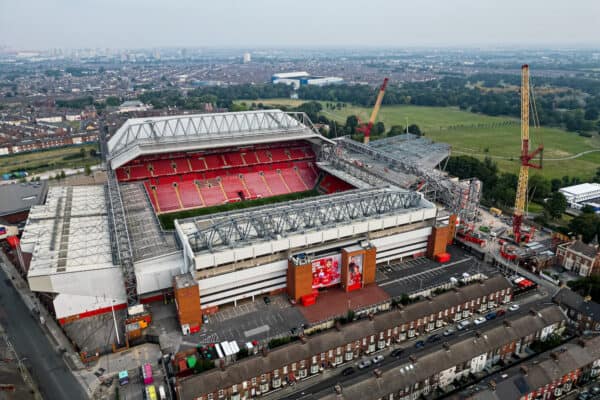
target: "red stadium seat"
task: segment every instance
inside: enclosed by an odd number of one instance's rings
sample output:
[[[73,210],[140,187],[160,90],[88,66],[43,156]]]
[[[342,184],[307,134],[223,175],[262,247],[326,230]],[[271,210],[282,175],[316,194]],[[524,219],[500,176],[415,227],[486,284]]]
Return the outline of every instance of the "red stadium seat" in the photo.
[[[177,174],[181,174],[186,173],[191,171],[189,163],[187,158],[178,158],[172,160],[176,167],[176,172]]]
[[[252,196],[259,197],[268,197],[273,195],[265,181],[263,176],[262,176],[257,172],[253,172],[251,173],[243,174],[243,180],[245,181],[246,185],[250,190],[254,192]]]
[[[286,194],[290,193],[290,191],[283,180],[281,176],[278,172],[274,171],[264,171],[264,177],[273,195],[279,195]]]
[[[349,190],[354,188],[353,186],[342,180],[338,178],[328,174],[321,180],[319,187],[323,191],[328,194]]]
[[[116,176],[119,181],[125,181],[129,180],[129,176],[125,168],[121,167],[116,170]]]
[[[241,166],[246,164],[242,158],[240,153],[232,152],[228,153],[225,153],[224,156],[226,162],[228,166],[235,167]]]
[[[269,157],[269,153],[265,150],[257,150],[256,153],[257,158],[259,163],[262,164],[272,163],[272,159]]]
[[[133,165],[129,167],[129,175],[131,180],[138,180],[147,178],[151,177],[150,173],[148,170],[146,164],[141,164],[143,165]]]
[[[225,165],[224,161],[221,154],[216,155],[214,153],[213,155],[209,155],[205,156],[205,161],[207,166],[209,170],[215,170],[222,169]]]
[[[312,186],[309,187],[299,176],[296,169],[292,168],[281,169],[281,174],[287,185],[292,192],[297,192],[304,191],[308,190],[312,188]]]
[[[204,205],[200,196],[199,191],[196,185],[193,181],[184,181],[179,184],[178,188],[182,204],[184,208],[194,208],[203,207]]]
[[[152,173],[153,176],[160,176],[171,175],[175,173],[175,171],[172,167],[171,162],[170,160],[156,160],[148,163],[150,164],[148,165],[152,165],[153,170]]]
[[[208,169],[208,167],[203,157],[194,156],[189,158],[189,161],[192,167],[192,170],[200,172],[200,171],[204,171]]]
[[[271,157],[274,162],[289,161],[290,159],[288,155],[283,148],[272,148],[274,149],[270,149]]]
[[[241,156],[244,161],[245,166],[246,165],[254,165],[259,163],[256,153],[252,151],[241,152]]]
[[[210,187],[206,184],[200,187],[201,194],[205,204],[205,206],[210,206],[219,205],[225,203],[227,199],[219,183],[213,180]]]
[[[166,184],[162,185],[156,185],[156,195],[159,208],[161,212],[173,211],[177,210],[181,208],[175,188],[172,184]]]
[[[242,200],[247,199],[250,195],[244,186],[244,182],[236,175],[232,175],[228,176],[221,176],[221,184],[226,194],[228,200],[235,200],[237,199]]]

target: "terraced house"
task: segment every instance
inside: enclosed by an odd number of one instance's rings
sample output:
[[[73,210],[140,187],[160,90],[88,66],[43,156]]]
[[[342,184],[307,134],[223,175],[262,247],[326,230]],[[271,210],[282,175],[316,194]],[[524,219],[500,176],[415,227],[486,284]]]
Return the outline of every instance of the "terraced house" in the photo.
[[[420,333],[425,333],[470,316],[475,312],[484,312],[497,306],[511,301],[512,289],[510,282],[501,276],[494,276],[488,280],[459,288],[441,294],[435,297],[387,312],[309,337],[285,346],[273,349],[262,356],[257,356],[242,360],[224,368],[181,379],[176,384],[178,399],[214,400],[219,399],[242,400],[275,390],[295,381],[318,373],[327,368],[338,367],[343,364],[354,360],[364,354],[370,354],[386,348],[394,342],[402,342]]]

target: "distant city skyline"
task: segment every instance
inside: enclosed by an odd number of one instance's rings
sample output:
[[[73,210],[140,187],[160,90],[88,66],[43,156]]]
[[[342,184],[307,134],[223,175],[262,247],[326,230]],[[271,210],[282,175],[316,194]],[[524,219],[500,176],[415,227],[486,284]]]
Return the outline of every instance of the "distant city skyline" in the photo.
[[[0,45],[17,50],[41,50],[55,48],[115,48],[202,47],[244,48],[379,47],[489,47],[515,45],[522,47],[600,47],[600,2],[589,0],[576,0],[571,2],[532,0],[477,1],[473,0],[426,0],[418,2],[392,2],[384,0],[356,1],[331,0],[325,1],[308,0],[296,5],[276,0],[202,2],[185,0],[167,3],[156,0],[141,0],[92,2],[69,0],[50,2],[39,0],[0,3]]]

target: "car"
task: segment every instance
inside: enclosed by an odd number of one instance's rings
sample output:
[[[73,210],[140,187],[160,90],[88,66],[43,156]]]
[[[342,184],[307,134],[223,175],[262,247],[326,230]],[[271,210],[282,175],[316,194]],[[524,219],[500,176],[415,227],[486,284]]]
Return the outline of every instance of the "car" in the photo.
[[[506,310],[502,309],[498,309],[496,312],[496,316],[499,317],[506,314]]]
[[[487,319],[483,317],[479,317],[475,319],[474,322],[475,325],[480,325],[486,322],[487,320]]]
[[[378,355],[372,358],[372,362],[373,364],[377,364],[384,360],[384,356],[382,355]]]
[[[485,315],[485,319],[489,321],[490,320],[492,320],[496,318],[497,317],[497,313],[495,312],[491,312]]]
[[[450,329],[446,329],[443,333],[443,337],[444,335],[445,337],[453,335],[455,332],[456,331],[452,328],[448,328]]]
[[[427,343],[433,343],[438,341],[442,339],[442,336],[438,334],[433,334],[427,338]]]
[[[591,398],[592,396],[589,392],[585,391],[578,394],[577,400],[587,400]]]
[[[595,396],[599,394],[600,394],[600,386],[592,386],[594,387],[590,388],[590,393]]]
[[[394,350],[390,353],[391,358],[392,357],[399,357],[404,351],[404,349],[399,348]]]
[[[520,306],[518,304],[514,304],[512,305],[507,309],[510,311],[515,311],[519,310]]]
[[[271,299],[267,296],[266,295],[263,299],[265,304],[268,305],[271,303]]]
[[[471,323],[469,320],[463,320],[457,324],[457,329],[459,330],[463,330],[467,328]]]
[[[414,347],[418,349],[421,348],[425,347],[425,342],[422,340],[420,340],[415,343]]]
[[[343,370],[342,370],[341,374],[344,376],[348,376],[354,374],[355,372],[355,371],[354,367],[348,367]]]
[[[370,360],[366,359],[368,360],[363,360],[359,362],[357,366],[358,366],[359,369],[363,369],[368,368],[372,364]]]

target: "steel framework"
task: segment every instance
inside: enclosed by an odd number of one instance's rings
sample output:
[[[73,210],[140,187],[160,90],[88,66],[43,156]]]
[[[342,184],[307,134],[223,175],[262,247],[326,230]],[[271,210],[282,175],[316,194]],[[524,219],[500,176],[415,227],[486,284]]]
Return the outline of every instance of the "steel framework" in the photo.
[[[304,113],[286,113],[279,110],[257,110],[257,111],[186,115],[127,120],[107,143],[111,161],[133,148],[145,145],[184,144],[190,144],[200,141],[204,142],[227,139],[239,139],[275,135],[276,140],[281,141],[285,136],[292,137],[310,137],[319,136],[324,140],[328,140],[320,136],[310,120]]]
[[[137,304],[139,300],[137,290],[137,281],[133,261],[133,251],[128,230],[124,208],[118,183],[114,171],[108,167],[107,172],[107,191],[109,207],[109,224],[113,232],[113,237],[122,270],[123,277],[128,306],[132,306]]]
[[[402,159],[391,153],[360,143],[349,138],[345,137],[337,140],[337,148],[333,150],[321,151],[320,156],[335,165],[346,165],[345,170],[349,171],[359,169],[395,185],[406,188],[418,183],[419,188],[430,200],[440,202],[464,219],[471,220],[475,217],[480,199],[481,182],[475,179],[460,181],[454,181],[440,171],[420,165],[416,162]],[[366,156],[364,160],[358,164],[348,153],[349,152]],[[368,163],[368,159],[385,164],[385,168],[379,169]],[[368,178],[361,174],[360,178],[369,182]],[[371,182],[376,185],[376,179]]]
[[[234,246],[258,240],[276,240],[293,233],[299,233],[308,230],[324,228],[374,217],[398,212],[405,209],[418,207],[421,201],[421,194],[402,190],[386,188],[375,188],[367,190],[355,190],[335,195],[305,200],[300,200],[282,204],[259,208],[248,211],[229,213],[208,218],[213,222],[210,226],[198,230],[192,233],[189,238],[190,245],[195,252],[206,250],[210,251],[217,246]]]

